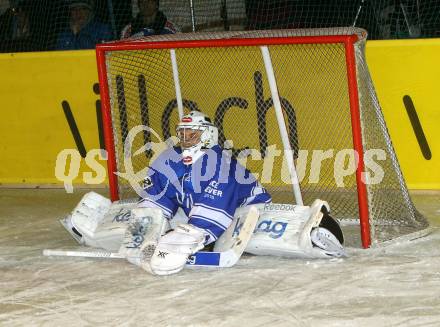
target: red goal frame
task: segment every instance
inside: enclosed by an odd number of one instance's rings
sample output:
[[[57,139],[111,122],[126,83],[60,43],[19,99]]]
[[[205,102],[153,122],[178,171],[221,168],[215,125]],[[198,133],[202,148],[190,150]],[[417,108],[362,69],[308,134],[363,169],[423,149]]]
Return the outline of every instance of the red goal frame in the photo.
[[[345,52],[351,120],[353,143],[353,148],[358,154],[357,160],[356,177],[362,245],[364,248],[368,248],[371,244],[367,189],[362,177],[364,169],[363,143],[362,139],[360,115],[359,98],[357,80],[355,50],[354,45],[358,40],[358,35],[307,36],[280,37],[264,38],[236,38],[205,40],[189,40],[149,42],[145,41],[123,41],[96,45],[96,53],[101,101],[104,137],[107,154],[108,175],[111,201],[119,200],[117,173],[116,156],[111,114],[109,90],[106,62],[106,52],[113,51],[155,49],[172,49],[206,47],[258,46],[264,46],[290,44],[314,44],[337,43],[344,44]]]

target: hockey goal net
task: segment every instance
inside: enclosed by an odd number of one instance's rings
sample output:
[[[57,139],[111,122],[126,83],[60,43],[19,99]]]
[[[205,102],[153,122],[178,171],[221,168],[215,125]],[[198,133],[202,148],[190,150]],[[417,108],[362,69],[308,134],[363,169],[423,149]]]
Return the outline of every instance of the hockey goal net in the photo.
[[[135,189],[141,184],[147,165],[165,148],[176,143],[175,126],[182,114],[194,109],[201,111],[210,116],[219,129],[219,143],[249,168],[272,195],[274,202],[294,203],[288,156],[293,157],[304,203],[309,206],[316,197],[328,201],[334,216],[342,221],[343,226],[357,221],[361,227],[361,236],[354,237],[348,243],[365,247],[425,228],[428,222],[417,212],[409,196],[385,123],[365,61],[364,50],[366,35],[364,30],[352,28],[202,33],[167,35],[97,45],[97,56],[109,173],[109,181],[112,201],[136,196]],[[277,94],[283,113],[284,121],[277,120],[273,98]],[[267,63],[262,50],[266,49],[276,86],[270,83]],[[288,146],[284,143],[280,126],[284,123]]]

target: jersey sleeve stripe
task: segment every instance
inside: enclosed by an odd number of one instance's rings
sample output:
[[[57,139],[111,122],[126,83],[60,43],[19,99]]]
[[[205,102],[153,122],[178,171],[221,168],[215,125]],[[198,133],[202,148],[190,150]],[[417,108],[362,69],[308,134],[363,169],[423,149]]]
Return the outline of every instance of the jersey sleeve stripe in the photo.
[[[189,215],[190,217],[194,216],[205,217],[214,221],[215,221],[222,226],[227,226],[231,223],[232,219],[229,215],[225,215],[223,211],[218,211],[208,208],[200,206],[194,206],[191,211]]]
[[[226,216],[230,218],[231,220],[233,219],[232,215],[229,214],[225,211],[221,209],[212,207],[202,203],[196,203],[194,204],[194,208],[196,207],[205,208],[205,209],[221,213]]]
[[[192,215],[191,218],[196,218],[208,221],[209,222],[218,226],[218,227],[223,229],[224,231],[228,227],[224,226],[217,221],[203,216],[196,215]]]
[[[262,194],[257,194],[259,195],[252,196],[245,199],[241,206],[244,206],[257,203],[267,203],[271,202],[271,198],[266,196]]]

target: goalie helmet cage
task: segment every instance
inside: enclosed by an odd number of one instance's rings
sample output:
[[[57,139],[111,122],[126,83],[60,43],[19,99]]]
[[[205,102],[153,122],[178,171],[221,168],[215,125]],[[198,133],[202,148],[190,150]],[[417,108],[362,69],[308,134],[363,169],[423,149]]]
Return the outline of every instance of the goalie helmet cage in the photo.
[[[274,202],[293,203],[289,166],[286,156],[294,156],[304,204],[310,205],[314,199],[321,198],[329,203],[333,216],[339,219],[347,230],[355,228],[353,222],[359,222],[361,233],[347,239],[347,245],[365,247],[427,228],[427,221],[414,207],[405,184],[367,67],[364,54],[366,31],[355,28],[330,28],[261,31],[195,33],[164,35],[101,44],[96,47],[106,149],[108,153],[108,168],[111,197],[113,201],[136,196],[135,188],[139,190],[148,165],[162,150],[176,142],[174,128],[183,113],[195,109],[208,114],[219,129],[219,144],[249,168],[272,195]],[[263,58],[263,47],[269,54],[278,92],[274,93]],[[289,146],[283,146],[279,125],[287,126],[284,134],[288,139]],[[274,108],[277,102],[281,105],[283,114],[281,123],[277,118]],[[279,101],[272,101],[273,94],[279,94]]]

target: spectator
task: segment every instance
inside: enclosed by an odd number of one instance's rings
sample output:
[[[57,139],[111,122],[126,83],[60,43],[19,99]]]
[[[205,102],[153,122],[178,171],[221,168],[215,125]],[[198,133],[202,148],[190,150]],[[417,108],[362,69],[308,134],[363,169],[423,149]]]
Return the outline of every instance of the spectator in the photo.
[[[169,21],[163,12],[159,10],[159,0],[138,0],[139,12],[131,23],[124,27],[121,33],[121,39],[132,37],[146,36],[160,34],[173,34],[179,31],[174,24]]]
[[[245,0],[245,7],[247,19],[246,30],[280,29],[299,27],[295,25],[299,22],[294,21],[296,18],[296,12],[295,7],[298,3],[287,0]]]
[[[111,28],[106,24],[101,23],[95,20],[92,6],[89,0],[71,0],[69,5],[70,15],[70,20],[68,28],[59,35],[57,42],[57,50],[93,49],[97,43],[99,43],[113,39]]]
[[[20,1],[15,5],[7,9],[5,13],[0,16],[0,35],[1,51],[29,51],[34,50],[31,25],[29,15],[30,3],[27,1]]]
[[[421,30],[417,16],[418,15],[409,10],[409,6],[402,1],[389,0],[382,3],[382,7],[378,7],[378,19],[381,39],[396,39],[420,37]]]

